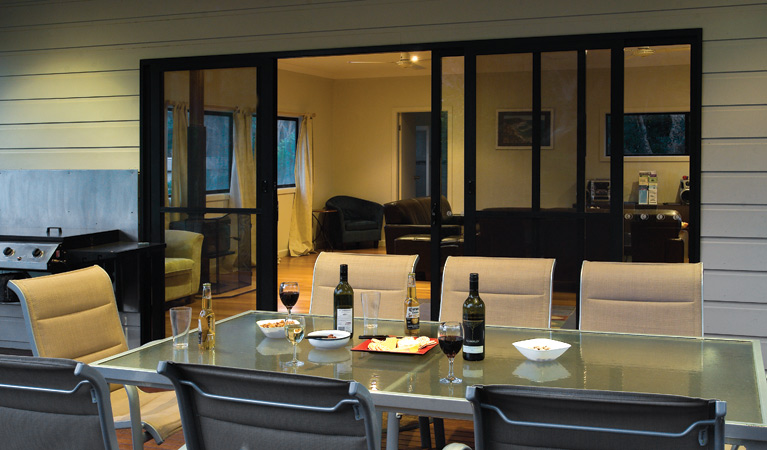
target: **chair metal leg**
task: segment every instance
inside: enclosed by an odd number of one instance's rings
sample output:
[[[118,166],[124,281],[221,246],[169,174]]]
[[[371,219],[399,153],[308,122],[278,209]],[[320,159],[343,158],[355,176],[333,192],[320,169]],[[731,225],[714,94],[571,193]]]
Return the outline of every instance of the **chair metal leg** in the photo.
[[[398,450],[399,428],[399,415],[395,413],[388,413],[387,428],[386,450]]]
[[[140,403],[136,386],[124,385],[129,401],[129,406],[131,426],[131,431],[133,450],[143,450],[143,446],[145,441],[145,437],[141,420]]]

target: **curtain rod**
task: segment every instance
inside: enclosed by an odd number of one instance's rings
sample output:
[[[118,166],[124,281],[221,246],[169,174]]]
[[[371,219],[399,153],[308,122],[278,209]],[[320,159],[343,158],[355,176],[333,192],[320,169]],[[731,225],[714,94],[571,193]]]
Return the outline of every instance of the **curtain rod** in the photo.
[[[306,115],[312,118],[316,118],[316,113],[295,112],[285,111],[278,111],[278,115],[293,116],[297,117]],[[238,109],[238,107],[224,106],[210,105],[206,104],[203,108],[215,111],[233,111]],[[170,106],[181,103],[187,103],[185,102],[166,101],[166,105]]]
[[[293,116],[301,116],[306,115],[310,117],[308,118],[314,118],[316,117],[316,113],[301,113],[297,112],[281,111],[278,110],[278,115]]]

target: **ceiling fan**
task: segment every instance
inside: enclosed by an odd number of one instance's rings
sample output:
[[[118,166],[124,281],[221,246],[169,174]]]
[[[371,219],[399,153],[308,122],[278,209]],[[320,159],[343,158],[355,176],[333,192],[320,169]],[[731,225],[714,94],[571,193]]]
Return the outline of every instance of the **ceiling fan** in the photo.
[[[426,61],[429,59],[420,59],[417,55],[406,52],[401,52],[400,55],[399,60],[395,61],[348,61],[349,64],[395,64],[399,67],[403,69],[408,69],[421,70],[426,68],[418,63],[420,61]]]

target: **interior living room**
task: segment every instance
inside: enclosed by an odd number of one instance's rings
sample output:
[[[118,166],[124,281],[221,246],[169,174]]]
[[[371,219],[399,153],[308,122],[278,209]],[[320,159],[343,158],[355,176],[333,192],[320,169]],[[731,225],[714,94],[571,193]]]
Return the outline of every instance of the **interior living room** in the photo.
[[[418,291],[422,301],[431,302],[430,241],[404,238],[391,210],[406,204],[399,201],[421,197],[430,196],[431,80],[431,51],[406,51],[283,58],[278,60],[278,207],[277,236],[278,280],[299,279],[303,292],[297,309],[308,311],[313,263],[319,250],[337,250],[370,253],[419,253]],[[690,44],[628,47],[624,49],[624,122],[643,132],[625,136],[622,197],[625,214],[623,260],[689,262],[689,199],[685,187],[690,177],[689,117],[690,113]],[[476,170],[482,174],[477,183],[476,210],[489,215],[476,221],[476,254],[491,256],[530,256],[533,238],[520,220],[499,219],[498,214],[524,214],[532,208],[533,186],[531,127],[533,53],[512,53],[477,57],[477,91]],[[577,51],[545,52],[540,61],[541,98],[540,211],[573,215],[578,211],[577,88]],[[582,212],[599,216],[610,210],[609,112],[610,108],[610,49],[586,51],[585,201]],[[443,58],[440,136],[440,194],[448,202],[446,214],[458,218],[464,217],[464,57]],[[226,147],[231,156],[232,139],[212,139],[218,116],[246,111],[254,149],[258,98],[252,86],[258,75],[256,68],[204,69],[204,107],[208,129],[208,165],[223,164],[224,183],[228,185],[234,158],[211,159],[215,146]],[[572,315],[580,263],[575,236],[567,233],[568,221],[549,222],[550,235],[538,238],[566,251],[543,256],[558,257],[555,271],[556,303]],[[386,210],[387,222],[377,223],[377,239],[342,242],[339,214],[331,203],[339,195],[374,203]],[[174,201],[173,170],[173,105],[189,104],[189,70],[165,72],[165,102],[168,106],[168,172],[170,205]],[[311,162],[310,173],[296,170],[300,129],[309,125]],[[294,220],[311,210],[309,241],[289,251]],[[235,308],[241,308],[255,294],[252,284],[238,279],[221,298],[238,296]],[[206,207],[233,207],[236,203],[228,189],[208,189]],[[452,247],[442,247],[441,265],[447,256],[463,254],[463,223],[454,225]],[[236,266],[235,254],[211,260],[212,280]],[[657,223],[657,212],[665,212],[668,230],[653,222],[651,235],[641,234],[642,215]],[[640,174],[652,171],[657,182],[649,202],[645,185],[640,188]],[[605,259],[606,241],[591,239],[587,253]],[[311,203],[296,211],[297,189],[308,188]],[[167,215],[167,227],[177,227],[178,222]],[[255,237],[253,233],[251,256],[255,265]],[[208,184],[212,184],[212,169],[208,166]],[[631,234],[632,220],[639,231]],[[234,134],[230,126],[222,132]],[[517,238],[508,238],[513,229]]]

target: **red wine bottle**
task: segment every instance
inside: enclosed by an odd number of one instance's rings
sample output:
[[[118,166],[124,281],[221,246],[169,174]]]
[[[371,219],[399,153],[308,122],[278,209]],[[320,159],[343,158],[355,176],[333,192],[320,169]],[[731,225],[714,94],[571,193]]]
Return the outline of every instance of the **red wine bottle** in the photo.
[[[478,361],[484,359],[485,347],[485,305],[478,293],[478,273],[471,273],[470,280],[469,295],[463,304],[463,324],[464,338],[462,351],[464,360],[471,361]]]

